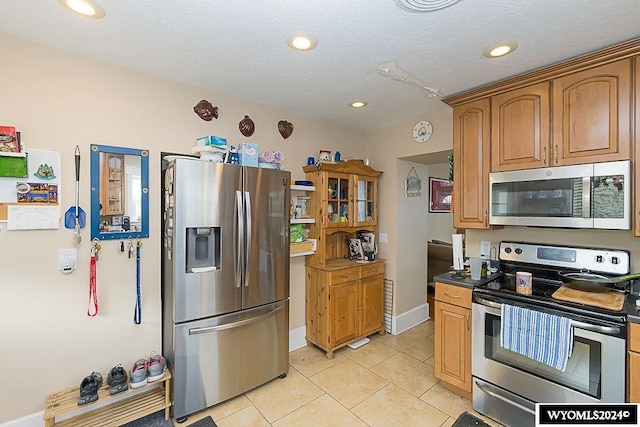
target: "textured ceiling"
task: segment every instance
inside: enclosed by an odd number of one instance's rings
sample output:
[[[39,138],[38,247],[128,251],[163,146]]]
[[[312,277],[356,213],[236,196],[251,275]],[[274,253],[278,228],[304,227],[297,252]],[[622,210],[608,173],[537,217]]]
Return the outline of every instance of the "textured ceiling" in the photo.
[[[450,7],[435,12],[413,13],[401,9],[391,0],[98,0],[107,13],[101,20],[82,18],[61,7],[57,0],[0,0],[0,32],[67,51],[305,115],[329,122],[363,130],[384,128],[420,116],[426,116],[441,103],[418,85],[407,84],[378,73],[378,66],[393,61],[421,84],[438,90],[443,97],[619,42],[640,36],[640,16],[637,0],[462,0]],[[287,35],[301,31],[314,34],[319,42],[317,48],[309,52],[294,52],[286,44]],[[486,59],[481,54],[489,44],[506,40],[518,42],[520,47],[511,55],[497,59]],[[369,106],[355,111],[347,105],[354,99],[368,100]]]

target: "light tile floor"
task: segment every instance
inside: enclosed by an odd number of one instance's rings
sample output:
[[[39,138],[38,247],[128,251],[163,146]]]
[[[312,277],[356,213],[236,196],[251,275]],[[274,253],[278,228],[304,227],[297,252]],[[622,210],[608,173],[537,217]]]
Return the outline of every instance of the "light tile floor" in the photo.
[[[355,350],[345,347],[335,352],[333,359],[327,359],[324,352],[315,347],[304,347],[290,353],[290,368],[286,378],[274,380],[243,395],[190,416],[184,424],[174,422],[174,426],[184,426],[210,415],[219,427],[255,426],[260,427],[330,426],[335,427],[383,426],[422,427],[451,426],[461,413],[468,411],[482,418],[493,427],[501,425],[473,411],[471,402],[443,388],[434,374],[434,321],[427,321],[399,335],[372,335],[369,343]]]

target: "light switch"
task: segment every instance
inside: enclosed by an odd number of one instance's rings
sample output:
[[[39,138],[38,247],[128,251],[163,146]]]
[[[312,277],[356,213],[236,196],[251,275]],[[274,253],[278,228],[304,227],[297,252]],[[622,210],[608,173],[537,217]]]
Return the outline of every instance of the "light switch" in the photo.
[[[380,233],[380,242],[383,243],[387,243],[388,241],[388,237],[387,233]]]
[[[59,249],[59,256],[58,271],[60,271],[64,274],[69,274],[76,269],[77,257],[77,250],[78,249],[74,248],[69,249]]]

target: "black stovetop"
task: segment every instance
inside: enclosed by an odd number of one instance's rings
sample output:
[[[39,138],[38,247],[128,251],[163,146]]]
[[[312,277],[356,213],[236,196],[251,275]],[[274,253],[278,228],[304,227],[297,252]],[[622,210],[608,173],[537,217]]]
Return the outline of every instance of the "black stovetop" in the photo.
[[[618,323],[625,323],[625,316],[622,312],[614,311],[585,304],[579,304],[553,298],[552,294],[564,284],[558,275],[558,270],[536,266],[525,266],[516,264],[500,263],[500,269],[503,274],[495,280],[475,287],[474,294],[483,297],[497,297],[501,302],[510,303],[535,309],[549,310],[561,315],[571,313],[583,319],[596,316],[601,319]],[[524,271],[532,273],[532,295],[523,295],[516,292],[515,271]],[[616,288],[609,290],[613,292],[628,293],[629,287],[628,283],[622,283]]]

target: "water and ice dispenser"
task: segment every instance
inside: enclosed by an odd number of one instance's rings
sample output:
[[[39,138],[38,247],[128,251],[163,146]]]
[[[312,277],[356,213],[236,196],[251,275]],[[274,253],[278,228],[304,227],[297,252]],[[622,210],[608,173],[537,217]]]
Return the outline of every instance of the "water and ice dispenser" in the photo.
[[[221,268],[221,258],[220,237],[221,231],[220,227],[194,227],[186,229],[186,273],[200,273],[218,270]]]

